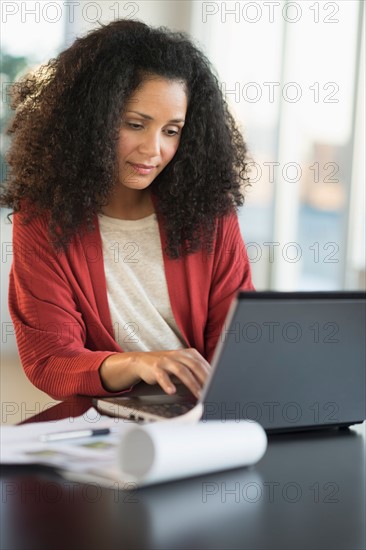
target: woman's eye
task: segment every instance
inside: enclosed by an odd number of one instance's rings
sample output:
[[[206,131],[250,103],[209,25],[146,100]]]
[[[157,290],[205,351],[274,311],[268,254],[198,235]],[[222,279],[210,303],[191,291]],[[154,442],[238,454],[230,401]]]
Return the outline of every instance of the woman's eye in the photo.
[[[169,136],[173,136],[178,135],[179,132],[174,130],[169,130],[168,128],[167,132]]]
[[[126,122],[126,125],[134,130],[139,130],[144,128],[144,126],[140,124],[136,123]],[[179,134],[180,132],[175,130],[169,129],[168,129],[164,131],[169,137],[173,137]]]
[[[127,123],[128,126],[134,129],[137,129],[142,128],[142,125],[134,123]]]

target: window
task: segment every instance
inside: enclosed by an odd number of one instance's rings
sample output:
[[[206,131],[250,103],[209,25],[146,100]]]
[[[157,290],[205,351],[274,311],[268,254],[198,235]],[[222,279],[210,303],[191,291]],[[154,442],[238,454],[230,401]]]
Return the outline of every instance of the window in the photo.
[[[253,158],[251,174],[252,187],[240,215],[241,227],[252,264],[254,281],[257,289],[297,290],[355,288],[364,286],[362,275],[365,269],[364,244],[364,210],[360,206],[363,190],[362,155],[356,151],[364,151],[364,127],[355,123],[364,120],[363,100],[364,64],[360,59],[364,11],[363,3],[351,0],[334,2],[197,2],[192,20],[192,32],[216,67],[227,100],[241,127]]]

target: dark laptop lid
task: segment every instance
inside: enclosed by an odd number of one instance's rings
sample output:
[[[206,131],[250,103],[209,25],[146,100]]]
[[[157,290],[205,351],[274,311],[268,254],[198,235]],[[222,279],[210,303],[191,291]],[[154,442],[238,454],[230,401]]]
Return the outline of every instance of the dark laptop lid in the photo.
[[[330,426],[350,425],[365,420],[365,338],[366,292],[241,292],[234,302],[222,331],[214,359],[214,372],[203,397],[204,407],[203,420],[248,418],[260,422],[267,431],[281,431]]]

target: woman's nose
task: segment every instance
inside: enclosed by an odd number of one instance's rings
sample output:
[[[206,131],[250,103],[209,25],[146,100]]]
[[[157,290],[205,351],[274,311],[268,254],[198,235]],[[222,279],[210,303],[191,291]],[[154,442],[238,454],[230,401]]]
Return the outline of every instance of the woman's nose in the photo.
[[[160,146],[161,148],[160,139],[160,132],[152,132],[144,135],[139,148],[141,152],[150,158],[160,156]]]

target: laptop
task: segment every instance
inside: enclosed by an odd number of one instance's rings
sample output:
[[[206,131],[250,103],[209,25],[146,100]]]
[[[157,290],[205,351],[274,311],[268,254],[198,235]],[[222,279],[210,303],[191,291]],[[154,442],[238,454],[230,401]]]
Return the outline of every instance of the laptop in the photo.
[[[258,292],[239,292],[232,303],[220,335],[211,364],[212,370],[201,393],[201,397],[198,401],[183,384],[177,384],[177,393],[169,397],[159,386],[140,383],[124,396],[94,399],[97,408],[104,413],[140,422],[172,419],[185,421],[236,420],[246,419],[259,422],[267,432],[281,432],[328,428],[347,427],[365,420],[366,322],[366,293],[362,291],[320,292]]]

